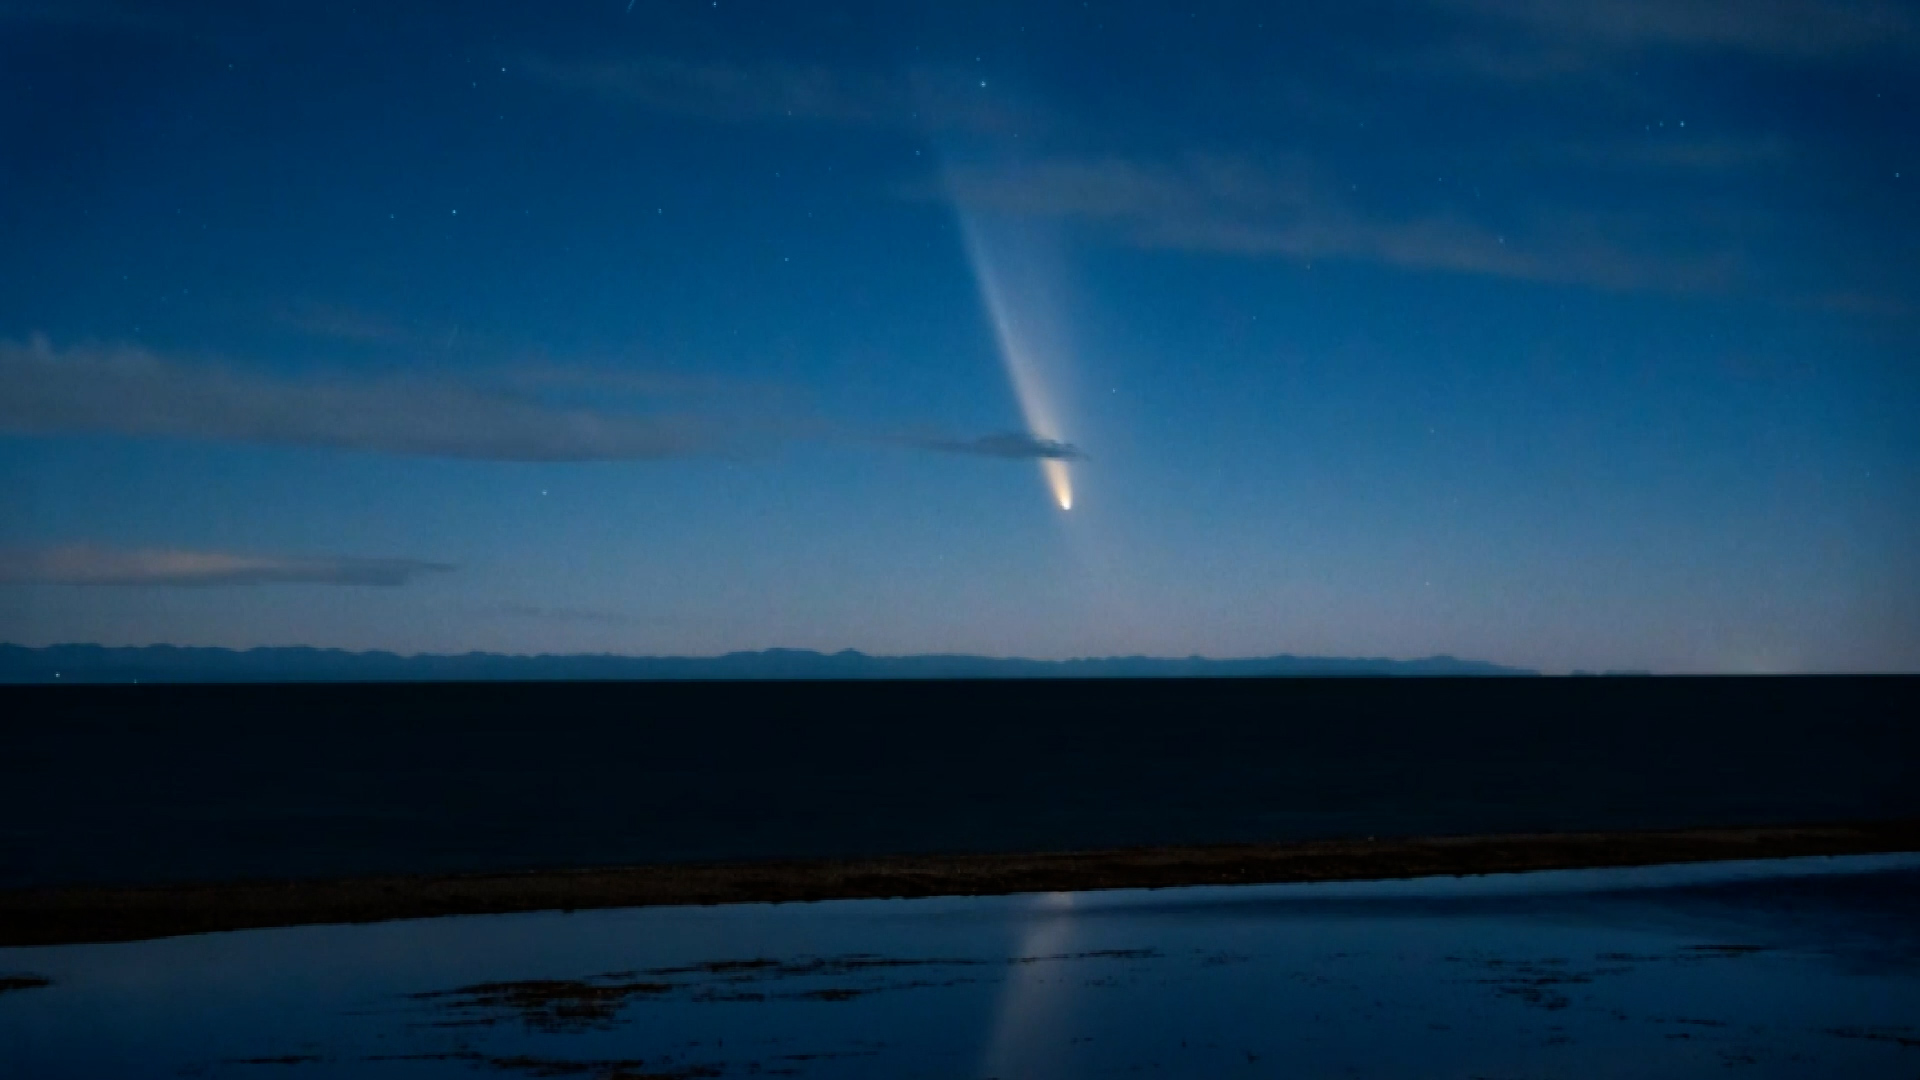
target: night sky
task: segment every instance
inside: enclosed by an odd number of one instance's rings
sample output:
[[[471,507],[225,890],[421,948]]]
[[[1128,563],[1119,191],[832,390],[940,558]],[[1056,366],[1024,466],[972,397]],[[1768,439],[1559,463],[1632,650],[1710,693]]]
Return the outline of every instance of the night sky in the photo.
[[[1920,670],[1920,6],[1847,0],[1348,0],[1335,4],[557,0],[547,3],[160,3],[0,0],[0,640],[699,654],[768,647],[1028,655],[1458,655],[1536,667],[1677,671]]]

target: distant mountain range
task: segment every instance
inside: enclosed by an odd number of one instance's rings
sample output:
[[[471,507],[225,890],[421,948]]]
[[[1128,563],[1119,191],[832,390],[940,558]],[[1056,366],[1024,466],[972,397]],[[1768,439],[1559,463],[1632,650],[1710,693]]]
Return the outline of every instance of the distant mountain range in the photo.
[[[116,648],[80,644],[34,648],[0,644],[0,683],[176,683],[637,680],[791,680],[1437,676],[1532,676],[1538,672],[1445,656],[1416,659],[1302,657],[1289,655],[1237,659],[1114,657],[1054,661],[960,655],[873,656],[850,650],[829,654],[806,650],[774,649],[709,657],[654,657],[609,655],[513,655],[486,653],[405,656],[392,653],[292,647],[241,650],[157,646]]]

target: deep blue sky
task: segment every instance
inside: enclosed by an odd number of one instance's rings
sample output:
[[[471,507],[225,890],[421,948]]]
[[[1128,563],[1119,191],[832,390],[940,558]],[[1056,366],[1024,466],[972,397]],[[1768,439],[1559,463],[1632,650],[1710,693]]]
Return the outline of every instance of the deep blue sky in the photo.
[[[0,640],[697,653],[775,646],[1012,654],[1456,654],[1540,667],[1734,671],[1920,669],[1920,7],[1867,0],[1360,0],[1293,12],[1266,3],[764,3],[729,0],[303,4],[0,0]],[[1041,462],[1067,460],[1073,509],[1056,506]]]

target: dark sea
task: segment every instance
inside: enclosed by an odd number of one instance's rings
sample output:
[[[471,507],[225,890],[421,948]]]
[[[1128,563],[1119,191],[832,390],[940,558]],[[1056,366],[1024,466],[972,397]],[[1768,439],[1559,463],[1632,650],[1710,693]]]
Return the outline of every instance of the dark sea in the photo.
[[[1920,816],[1920,680],[1901,678],[1322,679],[723,683],[551,683],[16,687],[0,690],[0,887],[542,868],[676,861],[1037,850],[1338,837],[1802,823]]]

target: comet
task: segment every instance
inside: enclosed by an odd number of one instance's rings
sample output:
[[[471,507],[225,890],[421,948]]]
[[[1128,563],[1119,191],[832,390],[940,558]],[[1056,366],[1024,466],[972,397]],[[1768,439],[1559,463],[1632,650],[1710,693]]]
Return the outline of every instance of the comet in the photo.
[[[1029,435],[1039,443],[1066,444],[1054,405],[1044,386],[1038,346],[1016,315],[1005,285],[988,255],[976,224],[962,212],[961,222],[968,258],[994,332],[998,350]],[[1044,484],[1062,511],[1072,510],[1074,495],[1069,462],[1061,457],[1042,458],[1038,465]]]

